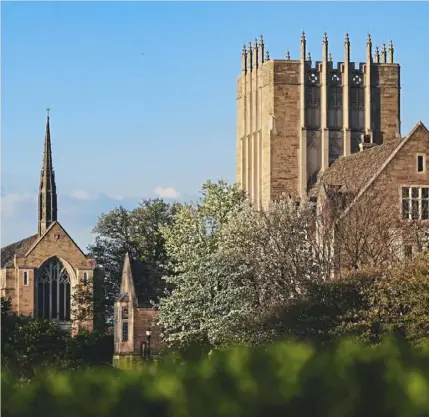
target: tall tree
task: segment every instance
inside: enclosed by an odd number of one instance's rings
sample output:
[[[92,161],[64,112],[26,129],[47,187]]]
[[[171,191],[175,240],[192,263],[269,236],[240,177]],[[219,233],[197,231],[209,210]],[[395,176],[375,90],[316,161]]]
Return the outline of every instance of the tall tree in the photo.
[[[119,295],[122,266],[125,253],[129,252],[132,256],[141,260],[147,267],[148,276],[144,277],[146,284],[152,282],[165,274],[167,261],[163,237],[160,231],[161,226],[171,224],[177,204],[169,204],[160,199],[145,199],[135,210],[128,210],[121,206],[101,215],[93,231],[96,235],[95,244],[89,247],[89,253],[96,260],[98,267],[103,271],[103,283],[104,297],[103,308],[108,322],[112,319],[114,299]]]
[[[170,297],[161,300],[158,321],[165,330],[167,341],[170,345],[179,347],[197,343],[210,346],[244,342],[257,343],[270,339],[270,329],[258,327],[257,322],[278,304],[284,304],[304,294],[309,283],[320,278],[320,268],[307,236],[308,224],[311,219],[312,208],[306,201],[298,205],[289,198],[272,204],[267,212],[254,210],[237,185],[229,186],[222,181],[216,184],[209,182],[203,186],[203,198],[196,204],[186,205],[178,212],[173,227],[163,229],[168,253],[175,262],[175,275],[166,278],[174,287]]]

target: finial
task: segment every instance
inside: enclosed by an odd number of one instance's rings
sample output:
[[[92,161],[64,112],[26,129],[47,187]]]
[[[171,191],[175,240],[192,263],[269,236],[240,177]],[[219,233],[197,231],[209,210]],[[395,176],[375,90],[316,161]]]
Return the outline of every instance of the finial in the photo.
[[[326,43],[328,42],[327,34],[325,31],[323,38],[323,42]]]
[[[303,30],[301,37],[301,42],[305,42],[305,33]]]
[[[348,32],[347,34],[346,32],[345,39],[345,43],[348,44],[350,43],[349,36]]]
[[[387,61],[387,55],[386,44],[383,44],[381,55],[381,63],[385,64]]]
[[[252,45],[250,41],[248,44],[248,51],[251,51],[252,49]]]
[[[311,61],[311,56],[310,52],[308,52],[307,59],[307,61]]]
[[[375,50],[375,63],[379,63],[380,61],[380,57],[378,45],[376,45]]]
[[[46,109],[47,113],[47,117],[49,118],[49,114],[51,110],[49,107]]]
[[[389,60],[390,62],[388,63],[393,63],[394,61],[393,57],[394,55],[393,41],[391,39],[389,42]]]
[[[368,33],[367,44],[368,45],[372,45],[371,35],[369,34]]]
[[[263,45],[264,43],[263,36],[261,33],[260,38],[260,44]]]
[[[332,63],[332,55],[333,54],[329,53],[329,59],[328,57],[330,63],[331,61]]]
[[[246,52],[246,46],[247,45],[243,44],[242,53],[242,55],[246,55],[247,50]]]
[[[257,48],[258,46],[258,42],[257,38],[255,38],[254,43],[254,48]]]
[[[267,49],[266,54],[265,61],[269,61],[270,59],[269,51]]]
[[[290,60],[290,52],[291,51],[287,50],[286,55],[286,59],[289,60]]]

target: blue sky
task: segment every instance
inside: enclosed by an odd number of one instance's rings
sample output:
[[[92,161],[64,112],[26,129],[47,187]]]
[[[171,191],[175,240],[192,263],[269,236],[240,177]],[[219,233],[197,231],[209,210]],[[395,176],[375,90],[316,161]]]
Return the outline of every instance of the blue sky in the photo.
[[[313,59],[320,59],[323,32],[327,32],[334,62],[343,60],[344,33],[350,33],[352,61],[364,61],[367,32],[371,33],[374,46],[394,40],[395,60],[401,64],[402,86],[402,135],[406,134],[419,119],[429,125],[429,84],[427,80],[429,65],[429,3],[418,2],[342,3],[187,2],[2,2],[1,52],[2,91],[2,246],[34,233],[37,229],[36,201],[42,157],[46,108],[50,106],[53,158],[59,196],[59,220],[83,249],[92,241],[91,231],[99,215],[120,204],[132,208],[143,198],[161,195],[184,199],[195,198],[204,180],[221,178],[234,182],[235,158],[236,79],[240,71],[241,46],[263,33],[271,58],[283,58],[288,48],[293,58],[298,58],[300,34],[304,28]]]

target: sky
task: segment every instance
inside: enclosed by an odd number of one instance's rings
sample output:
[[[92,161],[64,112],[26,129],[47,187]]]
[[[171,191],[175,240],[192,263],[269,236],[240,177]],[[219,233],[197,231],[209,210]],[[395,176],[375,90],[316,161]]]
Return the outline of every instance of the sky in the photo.
[[[364,61],[367,34],[371,33],[374,48],[393,39],[395,50],[395,61],[401,64],[401,101],[402,135],[406,134],[420,119],[429,126],[429,24],[429,3],[416,2],[88,2],[9,2],[1,1],[1,137],[1,186],[2,208],[1,246],[11,243],[37,232],[37,196],[41,167],[47,107],[51,108],[51,138],[59,204],[58,219],[84,251],[95,237],[91,232],[99,216],[121,204],[131,210],[144,198],[162,197],[181,201],[197,198],[202,184],[209,179],[235,181],[236,80],[240,72],[242,46],[262,34],[272,59],[283,59],[288,48],[292,59],[298,59],[301,32],[305,30],[309,49],[314,60],[320,60],[323,32],[328,33],[330,51],[334,61],[342,61],[345,32],[351,37],[351,61]]]

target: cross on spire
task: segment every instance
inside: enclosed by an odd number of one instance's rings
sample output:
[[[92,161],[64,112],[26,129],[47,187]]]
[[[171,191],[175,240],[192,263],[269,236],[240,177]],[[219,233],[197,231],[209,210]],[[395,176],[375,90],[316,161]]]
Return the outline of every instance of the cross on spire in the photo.
[[[49,114],[51,110],[49,107],[46,109],[47,113],[47,117],[49,118]]]

